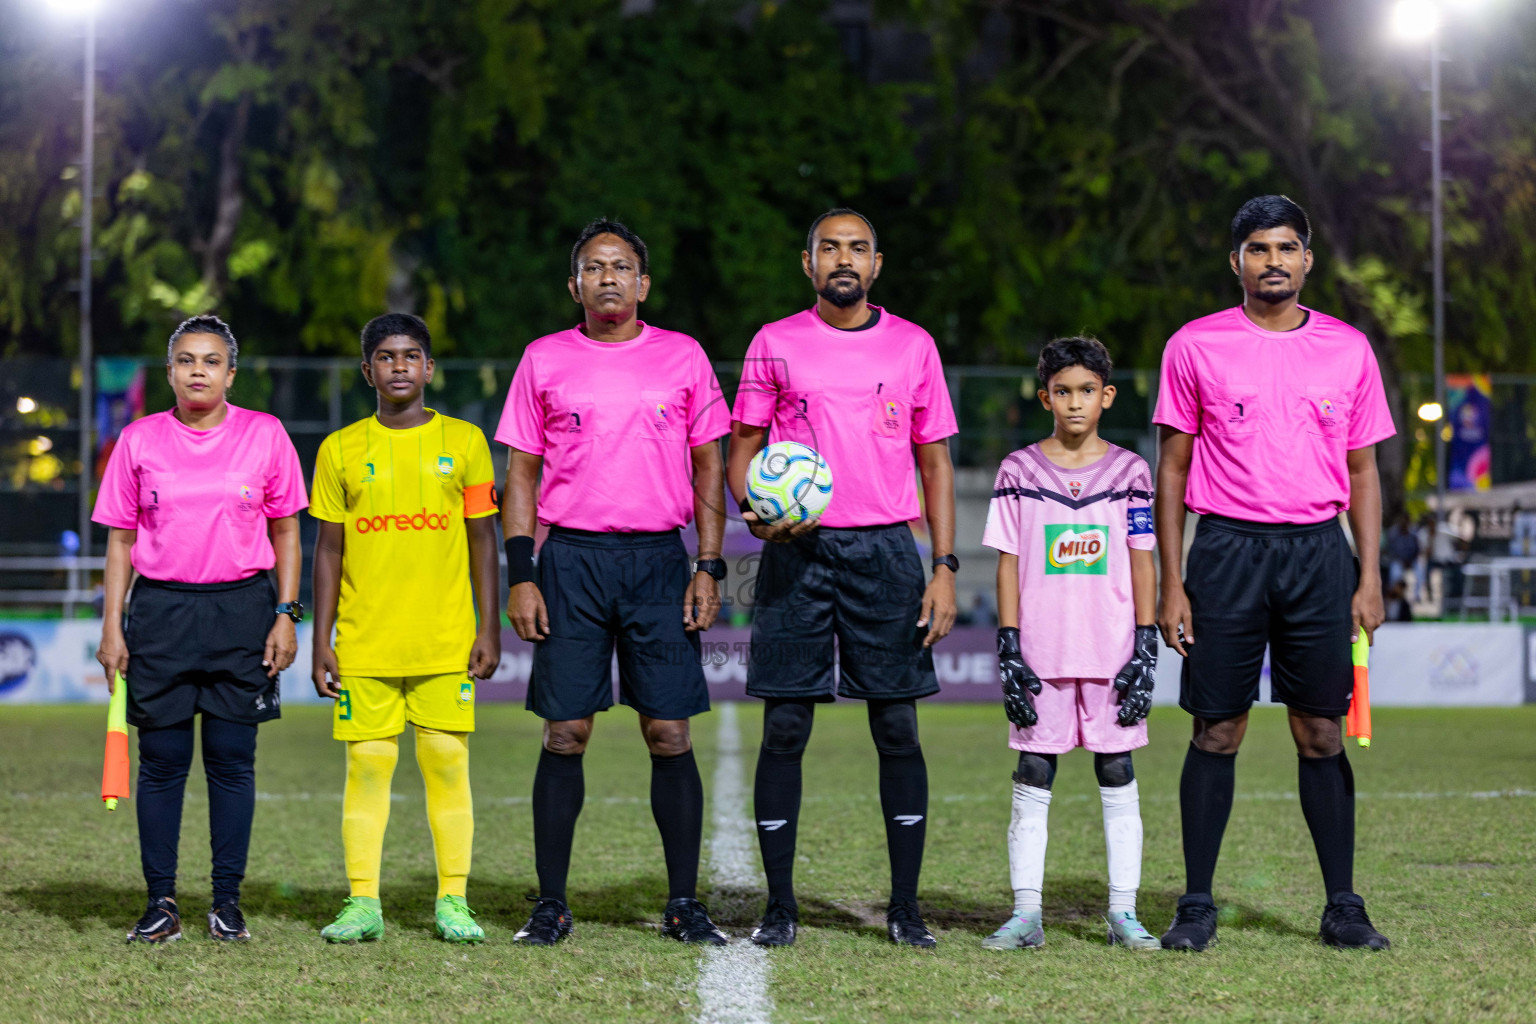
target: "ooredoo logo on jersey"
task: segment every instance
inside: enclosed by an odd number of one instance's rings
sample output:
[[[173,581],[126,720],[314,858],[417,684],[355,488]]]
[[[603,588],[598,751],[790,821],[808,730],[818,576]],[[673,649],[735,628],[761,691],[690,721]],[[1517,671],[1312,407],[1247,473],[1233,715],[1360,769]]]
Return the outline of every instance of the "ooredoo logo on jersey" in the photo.
[[[393,531],[444,531],[450,528],[453,518],[447,513],[428,513],[424,508],[414,514],[396,514],[358,517],[354,524],[358,534],[377,533]]]
[[[1108,530],[1105,526],[1077,524],[1049,524],[1044,526],[1046,550],[1046,574],[1083,574],[1106,575],[1108,567]]]

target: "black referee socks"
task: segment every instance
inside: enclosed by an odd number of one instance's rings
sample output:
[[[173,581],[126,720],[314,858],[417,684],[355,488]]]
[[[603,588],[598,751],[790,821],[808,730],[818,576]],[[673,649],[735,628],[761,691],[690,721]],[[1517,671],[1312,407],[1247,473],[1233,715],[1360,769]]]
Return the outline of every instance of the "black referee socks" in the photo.
[[[1302,810],[1312,836],[1322,873],[1327,897],[1340,892],[1353,892],[1352,876],[1355,834],[1355,790],[1352,769],[1343,751],[1333,756],[1318,758],[1298,757],[1298,789]]]
[[[915,903],[925,844],[928,803],[928,780],[925,762],[919,742],[915,700],[869,701],[867,707],[870,731],[879,755],[879,784],[891,869],[891,904]]]
[[[566,886],[576,822],[583,805],[585,788],[582,754],[564,755],[542,749],[535,776],[532,797],[535,857],[541,897],[566,900]]]
[[[669,899],[695,898],[699,868],[703,818],[703,787],[692,749],[680,755],[672,756],[651,755],[652,768],[650,794],[651,807],[662,841],[668,877]]]
[[[1192,894],[1211,894],[1213,876],[1233,800],[1235,783],[1235,754],[1207,753],[1190,743],[1180,781],[1180,800],[1183,844],[1186,869],[1186,892]]]

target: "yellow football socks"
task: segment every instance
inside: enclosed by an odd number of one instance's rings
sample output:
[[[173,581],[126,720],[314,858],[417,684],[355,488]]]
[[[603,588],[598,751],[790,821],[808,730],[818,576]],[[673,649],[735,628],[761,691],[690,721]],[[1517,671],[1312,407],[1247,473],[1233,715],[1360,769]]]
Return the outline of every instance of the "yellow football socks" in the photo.
[[[344,794],[342,827],[346,868],[352,896],[378,898],[383,839],[390,812],[391,780],[398,758],[398,737],[347,742],[347,778]]]
[[[468,734],[447,732],[416,726],[416,756],[424,781],[428,817],[433,838],[439,882],[438,898],[448,895],[465,897],[471,858],[474,824],[468,765]]]

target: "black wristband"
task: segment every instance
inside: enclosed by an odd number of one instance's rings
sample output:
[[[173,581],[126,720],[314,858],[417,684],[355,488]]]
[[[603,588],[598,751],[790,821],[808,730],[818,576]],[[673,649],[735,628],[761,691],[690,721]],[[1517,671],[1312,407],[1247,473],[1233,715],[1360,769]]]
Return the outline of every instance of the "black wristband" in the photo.
[[[508,566],[509,588],[525,582],[533,582],[535,578],[533,558],[534,550],[534,538],[530,536],[517,536],[508,538],[503,542]]]

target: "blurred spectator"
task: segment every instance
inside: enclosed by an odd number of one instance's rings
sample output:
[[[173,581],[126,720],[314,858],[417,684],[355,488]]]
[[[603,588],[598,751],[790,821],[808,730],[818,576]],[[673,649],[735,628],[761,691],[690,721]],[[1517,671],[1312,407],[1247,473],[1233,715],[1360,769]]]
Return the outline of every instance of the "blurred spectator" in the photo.
[[[1419,542],[1412,529],[1407,514],[1398,517],[1387,538],[1388,574],[1388,588],[1403,580],[1413,567],[1419,556]]]
[[[1408,597],[1408,579],[1400,579],[1388,589],[1385,599],[1386,622],[1411,622],[1414,618],[1410,601]]]

